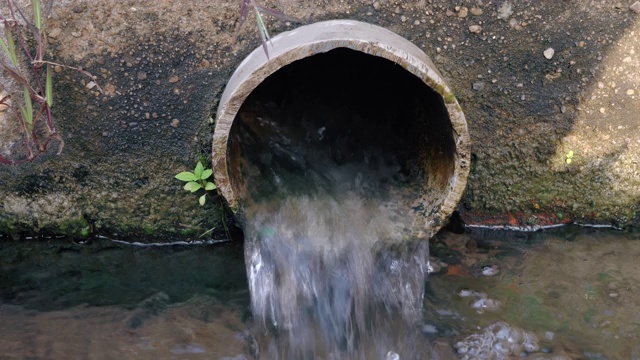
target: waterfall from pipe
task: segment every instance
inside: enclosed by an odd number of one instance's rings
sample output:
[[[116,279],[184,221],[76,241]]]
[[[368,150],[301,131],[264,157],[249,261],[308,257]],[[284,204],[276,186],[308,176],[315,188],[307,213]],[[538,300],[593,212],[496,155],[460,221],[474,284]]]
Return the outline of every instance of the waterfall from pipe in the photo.
[[[246,144],[243,174],[248,181],[245,209],[245,256],[260,355],[263,359],[409,359],[430,358],[429,343],[421,332],[423,290],[428,268],[428,241],[425,237],[425,222],[420,209],[413,207],[420,197],[419,186],[412,185],[420,175],[407,170],[397,155],[374,144],[354,144],[346,135],[332,134],[329,127],[308,128],[306,136],[293,137],[266,116],[255,116],[240,123],[236,136],[239,143]]]

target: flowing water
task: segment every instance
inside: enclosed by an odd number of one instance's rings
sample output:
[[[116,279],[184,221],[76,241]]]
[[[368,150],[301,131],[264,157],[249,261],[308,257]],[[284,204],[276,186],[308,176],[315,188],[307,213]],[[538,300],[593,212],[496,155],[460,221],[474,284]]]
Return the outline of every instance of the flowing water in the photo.
[[[64,240],[36,240],[16,242],[0,237],[0,359],[268,359],[266,347],[277,340],[278,333],[261,331],[263,318],[253,317],[242,248],[239,244],[179,245],[156,247],[131,246],[98,239],[83,245]],[[443,232],[431,240],[431,266],[435,272],[428,275],[421,314],[416,320],[421,333],[414,333],[411,346],[429,346],[424,354],[415,354],[418,359],[505,359],[504,346],[517,342],[515,358],[542,359],[640,359],[640,234],[606,229],[595,229],[572,226],[538,232],[491,231],[470,228],[463,234]],[[390,339],[401,328],[403,321],[390,322],[378,328]],[[480,355],[468,355],[483,344],[485,352]],[[373,307],[367,316],[376,317],[375,311],[387,311]]]

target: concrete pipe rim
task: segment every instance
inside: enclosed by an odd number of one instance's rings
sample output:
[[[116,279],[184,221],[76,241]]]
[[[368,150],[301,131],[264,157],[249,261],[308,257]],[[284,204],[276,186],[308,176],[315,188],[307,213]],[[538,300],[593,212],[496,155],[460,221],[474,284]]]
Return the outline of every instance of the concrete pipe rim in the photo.
[[[218,108],[213,138],[212,155],[215,182],[221,194],[234,212],[240,211],[239,197],[234,190],[228,159],[229,136],[236,116],[247,97],[266,79],[280,69],[296,61],[339,48],[346,48],[388,60],[400,66],[419,79],[442,98],[451,124],[455,149],[454,169],[449,181],[447,192],[426,225],[433,229],[433,233],[439,229],[455,209],[465,189],[470,167],[470,138],[464,113],[451,90],[428,56],[419,48],[408,40],[399,35],[379,26],[354,20],[330,20],[303,26],[280,34],[272,38],[273,45],[269,44],[269,59],[261,46],[257,48],[245,58],[232,75],[221,97]]]

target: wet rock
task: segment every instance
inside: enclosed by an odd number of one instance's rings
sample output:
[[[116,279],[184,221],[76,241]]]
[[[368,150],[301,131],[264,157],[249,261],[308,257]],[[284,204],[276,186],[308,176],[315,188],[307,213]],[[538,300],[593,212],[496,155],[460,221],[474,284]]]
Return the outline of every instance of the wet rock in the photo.
[[[504,322],[498,322],[484,328],[480,333],[473,334],[458,342],[454,346],[463,359],[507,359],[524,354],[539,351],[538,339],[534,334],[519,328],[511,326]]]
[[[488,297],[485,293],[468,290],[462,290],[459,292],[459,296],[465,298],[473,298],[473,299],[470,305],[472,308],[476,309],[478,313],[482,313],[485,311],[498,311],[502,304],[499,300],[492,299]]]
[[[458,17],[462,18],[466,18],[468,16],[468,12],[469,12],[467,7],[461,7],[458,13]]]
[[[555,53],[555,50],[552,48],[547,48],[543,53],[544,57],[549,60],[552,59]]]
[[[482,272],[483,275],[486,276],[494,276],[498,274],[499,273],[499,269],[497,265],[493,265],[491,266],[487,266],[483,267]]]

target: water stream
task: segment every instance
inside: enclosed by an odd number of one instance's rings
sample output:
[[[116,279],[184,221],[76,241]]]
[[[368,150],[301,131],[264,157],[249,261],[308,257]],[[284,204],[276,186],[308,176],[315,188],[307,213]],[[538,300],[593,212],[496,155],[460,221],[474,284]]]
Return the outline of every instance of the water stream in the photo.
[[[238,244],[180,245],[156,247],[131,246],[100,239],[80,245],[63,239],[16,242],[0,237],[0,359],[7,359],[253,359],[267,359],[268,345],[278,341],[276,333],[261,331],[263,319],[252,315],[242,246]],[[537,345],[537,351],[523,352],[510,357],[533,359],[640,359],[640,264],[640,233],[570,226],[537,232],[496,231],[469,229],[462,235],[443,231],[432,240],[430,261],[435,273],[429,274],[419,317],[414,320],[420,331],[407,339],[427,349],[417,359],[508,359],[497,352],[509,340],[504,329],[510,329],[513,340],[524,339],[526,333]],[[377,329],[391,340],[405,324],[400,317]],[[493,346],[493,350],[475,356],[458,352],[482,343]],[[500,306],[490,308],[486,300],[494,300]]]

